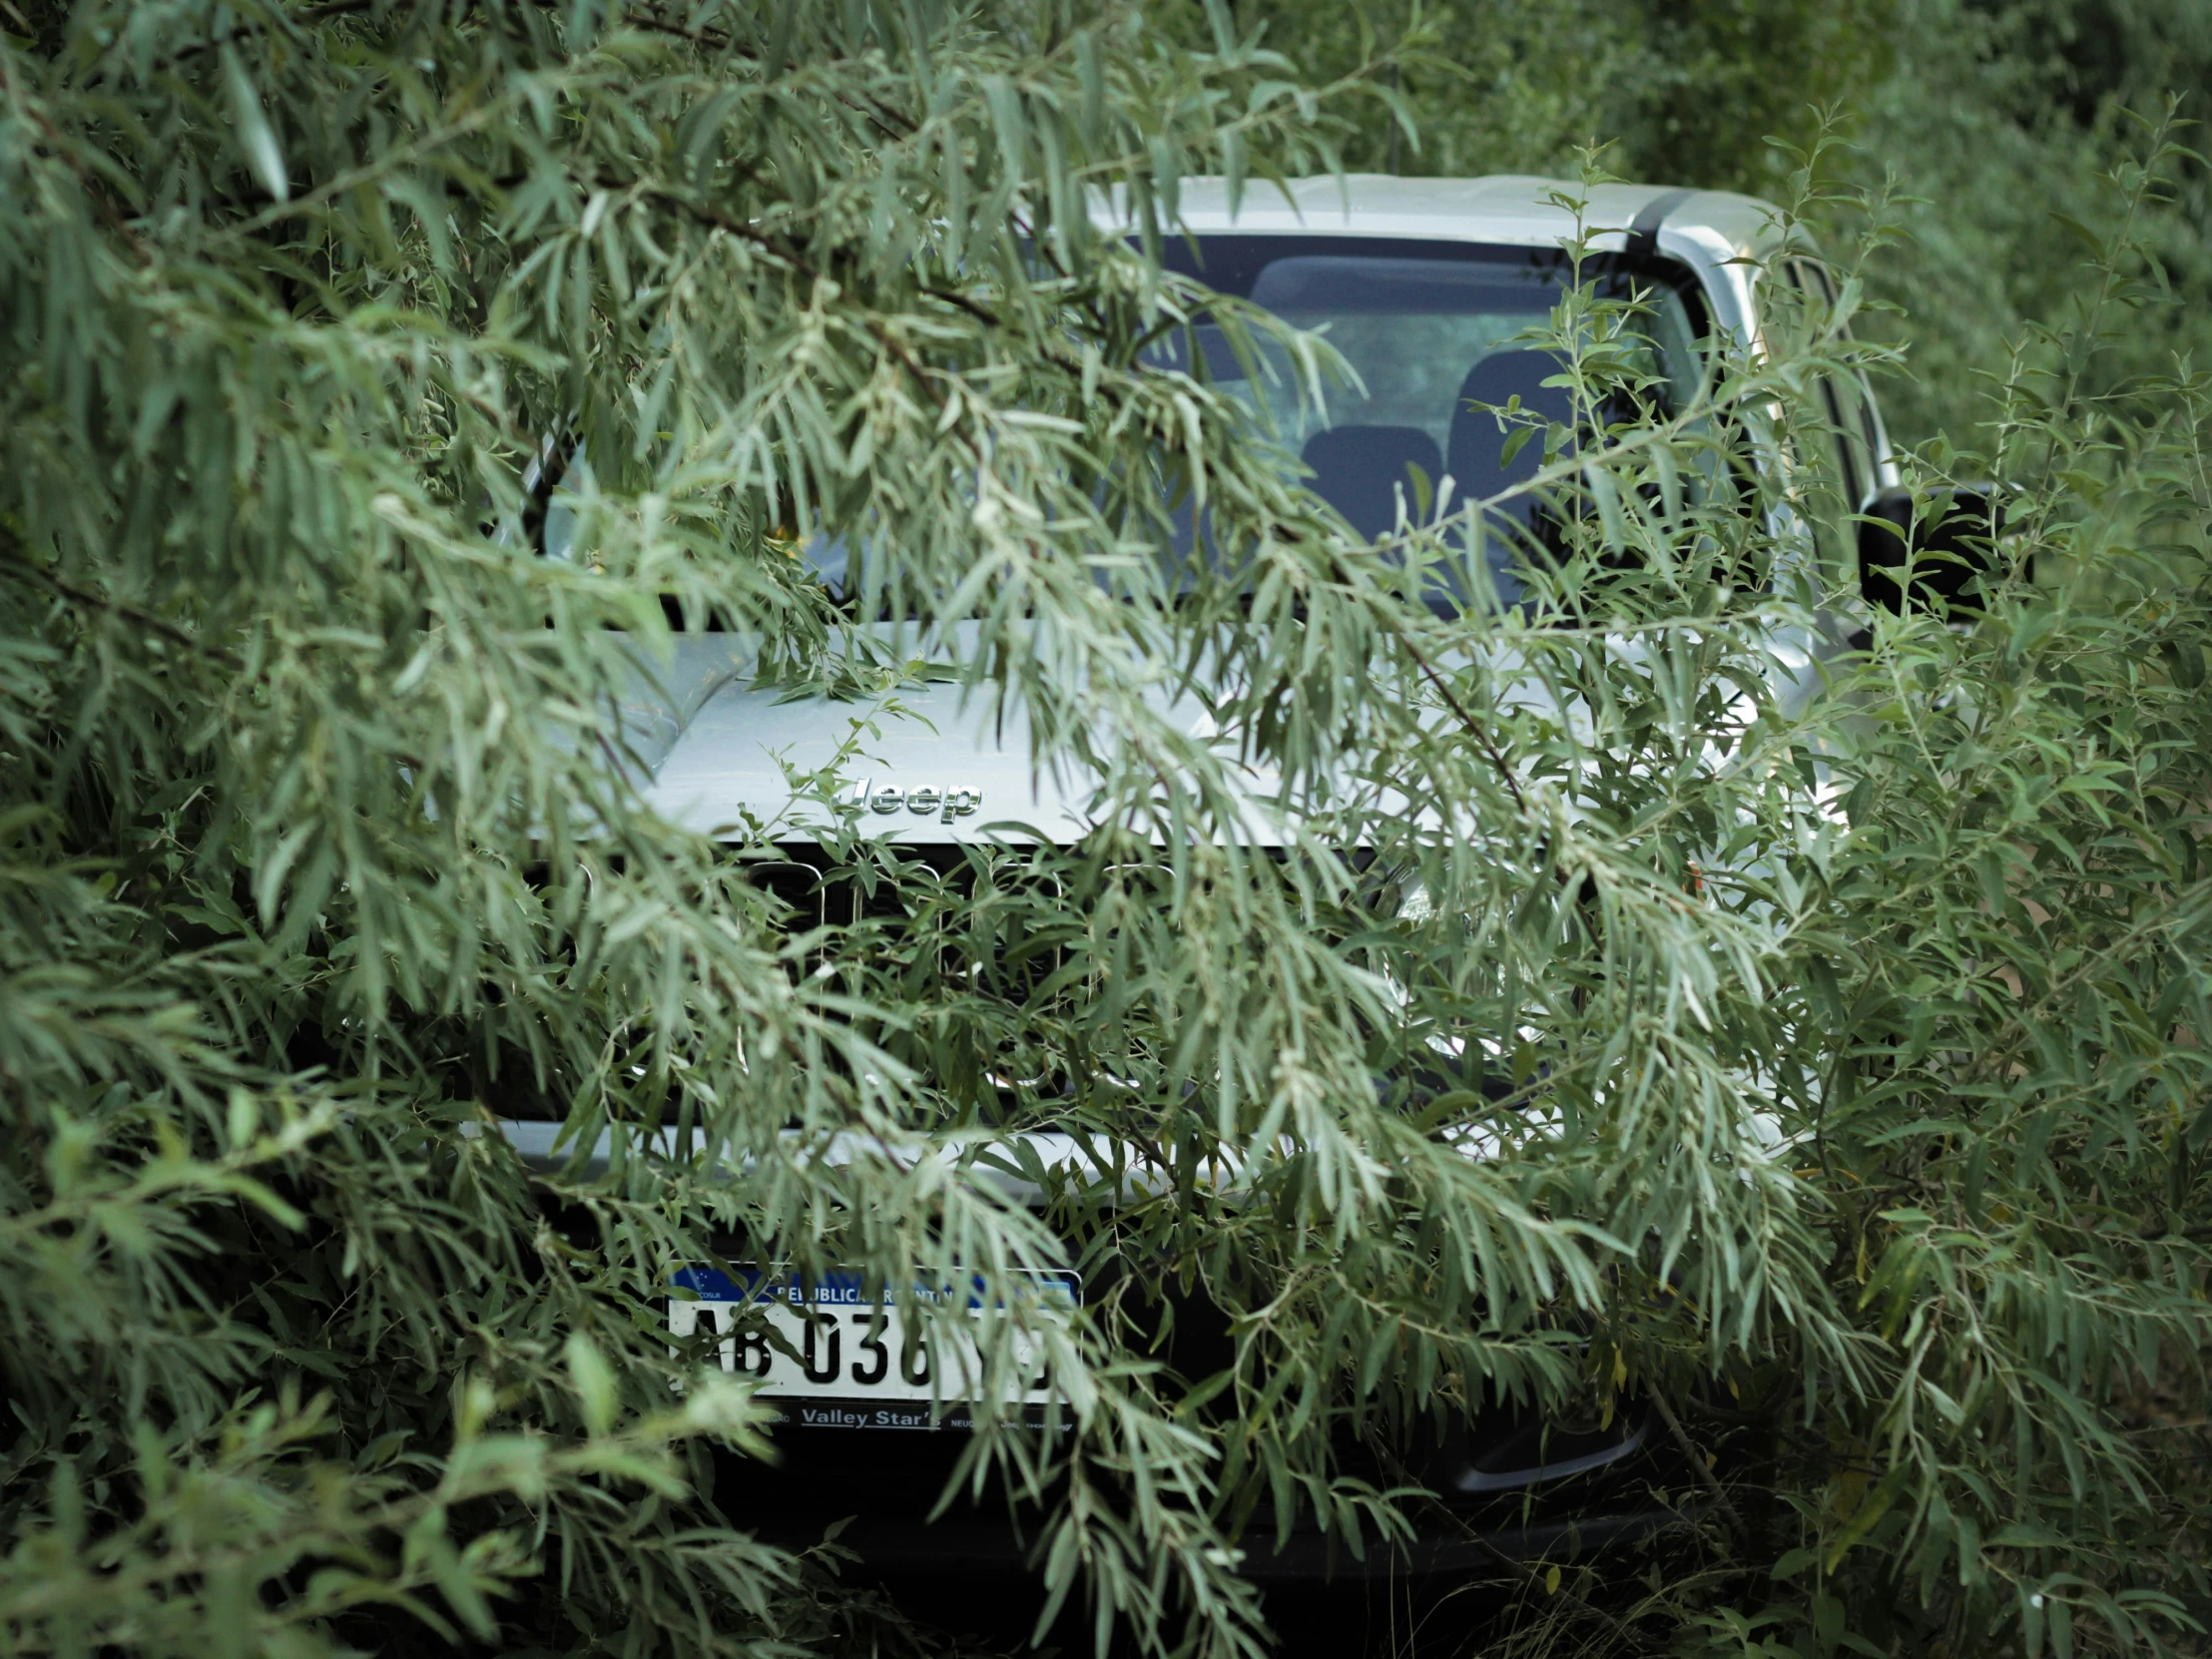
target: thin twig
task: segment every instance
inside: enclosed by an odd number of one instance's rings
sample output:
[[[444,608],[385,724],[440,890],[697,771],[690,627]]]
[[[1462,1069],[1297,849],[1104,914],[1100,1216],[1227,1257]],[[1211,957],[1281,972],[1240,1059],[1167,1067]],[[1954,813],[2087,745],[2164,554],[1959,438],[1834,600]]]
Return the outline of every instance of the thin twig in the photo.
[[[311,6],[297,16],[284,20],[294,29],[313,25],[341,15],[367,10],[377,0],[327,0],[327,3]],[[228,29],[216,37],[189,45],[151,66],[150,73],[161,73],[189,60],[228,44],[239,35]],[[257,32],[249,29],[247,35]]]
[[[19,558],[19,567],[60,596],[78,605],[105,610],[158,634],[186,648],[207,656],[235,671],[243,670],[243,664],[233,655],[197,634],[133,605],[72,584],[30,562],[28,558]],[[11,541],[10,550],[20,554],[24,549]]]
[[[1509,764],[1487,732],[1474,718],[1423,653],[1404,626],[1394,607],[1378,597],[1372,608],[1384,622],[1451,712],[1474,740],[1498,776],[1519,811],[1527,812],[1526,799]],[[1351,582],[1352,574],[1341,557],[1335,560],[1341,577]]]
[[[47,117],[41,108],[29,107],[29,116],[46,134],[51,142],[51,151],[76,177],[80,187],[112,229],[131,249],[142,265],[150,263],[150,256],[146,247],[103,187],[74,154],[69,139]],[[11,77],[10,92],[14,94]]]
[[[1698,1451],[1663,1394],[1655,1389],[1648,1395],[1672,1436],[1723,1513],[1739,1545],[1748,1545],[1751,1536],[1749,1527],[1713,1470]]]
[[[1638,1652],[1650,1652],[1649,1644],[1639,1632],[1562,1584],[1554,1591],[1532,1567],[1507,1552],[1430,1492],[1423,1491],[1420,1496],[1421,1505],[1464,1541],[1472,1544],[1522,1580],[1525,1586],[1541,1589],[1581,1614],[1605,1626],[1616,1639]],[[1419,1483],[1394,1453],[1385,1447],[1376,1447],[1398,1482],[1417,1487]]]
[[[1553,1590],[1533,1567],[1512,1555],[1443,1504],[1431,1499],[1430,1508],[1466,1540],[1520,1579],[1527,1588],[1538,1590],[1562,1603],[1575,1612],[1605,1627],[1616,1639],[1638,1653],[1651,1651],[1648,1643],[1639,1632],[1563,1583]]]
[[[727,32],[675,22],[648,8],[629,15],[627,22],[664,36],[685,41],[703,49],[724,52],[758,65],[760,54],[740,44]],[[896,140],[911,136],[920,129],[915,121],[872,94],[833,89],[832,97],[873,124],[885,136]]]
[[[640,195],[688,214],[703,223],[758,246],[810,280],[822,280],[822,274],[805,256],[783,239],[704,204],[694,202],[665,186],[641,185],[631,187]],[[885,351],[892,355],[940,409],[946,400],[943,391],[902,340],[898,339],[879,317],[866,317],[865,325]]]

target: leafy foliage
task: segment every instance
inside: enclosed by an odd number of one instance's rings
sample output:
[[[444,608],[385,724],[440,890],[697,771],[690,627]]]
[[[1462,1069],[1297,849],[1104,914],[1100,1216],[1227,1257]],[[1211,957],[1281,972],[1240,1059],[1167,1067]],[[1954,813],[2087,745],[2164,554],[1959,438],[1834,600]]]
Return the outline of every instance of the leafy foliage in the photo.
[[[1877,315],[1869,331],[1910,344],[1911,377],[1901,377],[1888,396],[1899,434],[1916,442],[1962,427],[1984,410],[1982,377],[2004,360],[2008,341],[2064,315],[2077,291],[2088,288],[2114,199],[2109,179],[2141,151],[2142,118],[2155,117],[2169,95],[2180,97],[2184,116],[2202,122],[2212,95],[2212,20],[2190,5],[2142,8],[2101,4],[1954,5],[1915,3],[1900,9],[1899,39],[1913,43],[1904,72],[1876,86],[1854,114],[1864,178],[1894,172],[1913,199],[1899,214],[1911,250],[1872,280],[1875,297],[1901,314]],[[2108,340],[2094,367],[2094,392],[2121,391],[2137,378],[2169,376],[2177,359],[2202,360],[2212,273],[2205,256],[2212,219],[2212,173],[2193,155],[2174,158],[2167,192],[2139,206],[2138,231],[2174,300],[2138,309],[2135,327]],[[1936,89],[1970,89],[1970,97],[1936,96]]]
[[[1261,1607],[1236,1558],[1305,1514],[1363,1548],[1405,1528],[1422,1446],[1482,1402],[1658,1409],[1683,1453],[1668,1575],[1616,1617],[1561,1575],[1529,1581],[1532,1639],[1803,1653],[2170,1645],[2203,1606],[2192,1436],[2204,1400],[2207,964],[2206,391],[2185,374],[2113,405],[2086,378],[2143,287],[2127,213],[2072,331],[2025,345],[2005,376],[1996,452],[1955,466],[2018,486],[1980,620],[1879,616],[1822,687],[1802,667],[1850,587],[1816,466],[1820,377],[1853,368],[1861,276],[1667,410],[1635,351],[1636,306],[1578,284],[1550,322],[1578,424],[1531,430],[1553,542],[1524,560],[1530,601],[1440,615],[1422,600],[1440,569],[1483,581],[1473,510],[1426,503],[1378,549],[1302,488],[1252,407],[1143,348],[1205,313],[1320,384],[1330,349],[1160,268],[1183,174],[1326,171],[1364,98],[1391,108],[1387,58],[1315,94],[1218,10],[1198,51],[1125,14],[1031,7],[131,6],[90,1],[7,40],[1,154],[8,344],[0,508],[0,739],[6,750],[0,1298],[11,1408],[0,1616],[16,1649],[317,1653],[474,1639],[539,1649],[758,1653],[879,1640],[812,1556],[757,1541],[714,1466],[772,1454],[761,1407],[662,1322],[671,1272],[715,1255],[902,1276],[1081,1264],[1104,1292],[1077,1320],[1014,1303],[985,1364],[1035,1344],[1062,1398],[1046,1431],[983,1407],[961,1473],[1028,1506],[1044,1582],[1147,1651],[1257,1652]],[[1095,790],[1096,836],[921,865],[839,831],[821,856],[885,901],[811,928],[746,873],[774,827],[691,835],[643,801],[652,710],[742,637],[791,688],[868,700],[949,673]],[[811,580],[792,540],[820,531],[871,554],[859,615],[901,618],[913,663]],[[1224,1364],[1186,1377],[1157,1356],[1161,1309],[1194,1286],[1229,1319]],[[582,453],[576,558],[538,557],[548,483]],[[526,1164],[498,1121],[559,1120],[567,1164]],[[1169,500],[1203,498],[1219,558],[1178,554]],[[1093,1164],[1025,1165],[1020,1130],[1077,1135]],[[1205,698],[1215,737],[1170,716],[1162,688]],[[1119,190],[1138,235],[1094,228],[1102,190]],[[1282,830],[1281,857],[1234,831],[1260,811]],[[2175,155],[2120,181],[2144,202]]]
[[[1353,8],[1295,0],[1232,8],[1242,23],[1315,77],[1340,72],[1366,61],[1381,45],[1395,51],[1387,81],[1414,114],[1417,132],[1410,141],[1384,109],[1369,108],[1344,143],[1346,166],[1358,170],[1450,177],[1503,172],[1574,173],[1579,150],[1602,141],[1612,144],[1614,169],[1636,179],[1772,195],[1788,167],[1762,140],[1805,148],[1820,134],[1822,109],[1857,104],[1894,67],[1898,9],[1888,0],[1823,5],[1787,0],[1654,4],[1644,0],[1572,0],[1548,4],[1413,0]],[[1207,8],[1193,0],[1162,6],[1163,22],[1191,40],[1205,37]]]
[[[1885,413],[1895,438],[1915,444],[1964,430],[1982,411],[1983,382],[2016,337],[2061,315],[2081,282],[2111,204],[2108,178],[2141,150],[2140,121],[2176,94],[2188,119],[2203,121],[2212,94],[2211,23],[2198,0],[2142,5],[2112,0],[1872,0],[1825,6],[1778,0],[1658,7],[1627,0],[1358,7],[1277,0],[1239,14],[1311,75],[1335,74],[1382,43],[1400,49],[1388,83],[1402,95],[1404,120],[1379,104],[1358,111],[1342,146],[1348,167],[1408,175],[1573,174],[1579,147],[1606,142],[1612,170],[1644,182],[1781,195],[1794,161],[1837,134],[1852,142],[1826,150],[1825,166],[1886,207],[1880,223],[1905,242],[1870,270],[1861,333],[1899,346],[1904,370],[1884,377]],[[2176,356],[2203,358],[2212,306],[2212,171],[2185,155],[2170,169],[2168,193],[2144,206],[2139,232],[2179,301],[2142,312],[2130,337],[2111,340],[2097,362],[2100,391],[2168,372]],[[1877,229],[1841,198],[1826,205],[1822,229],[1848,243]],[[1161,17],[1187,41],[1205,38],[1203,5],[1165,5]]]

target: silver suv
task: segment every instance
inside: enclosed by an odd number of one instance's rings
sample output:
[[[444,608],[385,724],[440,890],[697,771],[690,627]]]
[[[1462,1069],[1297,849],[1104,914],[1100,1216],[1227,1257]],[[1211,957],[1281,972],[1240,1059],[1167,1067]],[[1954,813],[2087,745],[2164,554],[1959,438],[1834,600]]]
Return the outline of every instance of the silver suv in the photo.
[[[1514,342],[1547,316],[1573,272],[1561,246],[1579,230],[1561,182],[1525,177],[1443,180],[1357,176],[1294,182],[1289,199],[1254,185],[1233,217],[1220,180],[1186,181],[1180,207],[1189,238],[1166,247],[1165,263],[1305,327],[1322,327],[1360,377],[1316,412],[1288,392],[1289,376],[1251,375],[1198,329],[1215,381],[1245,381],[1312,474],[1309,484],[1366,537],[1383,535],[1410,502],[1449,483],[1458,501],[1491,497],[1536,469],[1540,446],[1524,445],[1508,460],[1489,407],[1510,404],[1563,421],[1569,418],[1550,355]],[[1761,346],[1763,287],[1782,280],[1828,298],[1829,276],[1814,258],[1787,250],[1777,210],[1734,194],[1610,185],[1587,191],[1582,226],[1598,228],[1582,276],[1643,293],[1653,366],[1684,403],[1699,386],[1709,336]],[[848,701],[790,702],[781,689],[756,689],[742,642],[694,637],[677,667],[633,712],[642,751],[654,767],[653,798],[667,815],[705,831],[750,820],[798,832],[822,821],[823,804],[792,785],[840,754],[858,713]],[[1086,831],[1084,780],[1035,775],[1025,734],[963,708],[957,686],[905,686],[844,779],[843,796],[876,831],[908,843],[966,840],[1013,821],[1069,841]],[[1777,459],[1817,467],[1835,497],[1878,516],[1900,482],[1869,387],[1858,376],[1824,376],[1825,454]],[[1864,620],[1848,609],[1782,653],[1811,685],[1813,663],[1845,647]],[[1495,585],[1508,600],[1516,583],[1504,551],[1531,528],[1525,498],[1492,544]],[[826,581],[852,580],[842,545],[813,550]],[[1817,531],[1838,559],[1851,526],[1824,522]]]
[[[1576,277],[1640,297],[1650,382],[1683,407],[1706,379],[1712,340],[1762,349],[1772,283],[1833,301],[1829,276],[1765,203],[1725,193],[1611,185],[1588,191],[1577,223],[1566,184],[1530,177],[1436,180],[1365,176],[1250,189],[1234,215],[1222,181],[1187,181],[1179,205],[1187,235],[1163,251],[1168,265],[1330,339],[1358,376],[1314,409],[1202,326],[1169,348],[1206,352],[1213,380],[1242,386],[1311,474],[1310,483],[1363,538],[1378,539],[1446,490],[1462,501],[1501,497],[1537,467],[1539,444],[1509,454],[1491,410],[1510,405],[1568,423],[1553,357],[1522,343]],[[810,842],[832,822],[942,860],[962,844],[1020,831],[1066,846],[1092,830],[1086,781],[1034,769],[1026,731],[985,714],[952,683],[909,683],[874,703],[757,684],[754,649],[739,635],[692,634],[630,711],[634,748],[651,769],[651,799],[674,821],[783,847],[789,861],[759,866],[805,926],[858,900],[818,879]],[[670,1311],[674,1334],[722,1333],[725,1364],[759,1377],[788,1414],[784,1468],[746,1477],[785,1526],[799,1532],[861,1507],[847,1541],[880,1560],[976,1560],[1005,1538],[974,1516],[920,1525],[957,1436],[867,1431],[957,1426],[961,1413],[902,1341],[896,1310],[861,1310],[856,1276],[790,1285],[767,1268],[687,1271]],[[1631,1412],[1590,1424],[1483,1414],[1452,1435],[1420,1477],[1459,1517],[1396,1565],[1455,1571],[1498,1555],[1548,1550],[1570,1531],[1587,1544],[1649,1530],[1670,1517],[1639,1500],[1638,1466],[1666,1450],[1644,1416]],[[1828,372],[1818,386],[1817,453],[1764,454],[1754,464],[1818,472],[1838,510],[1814,529],[1819,558],[1885,560],[1885,533],[1902,550],[1898,478],[1870,390],[1860,377]],[[1806,686],[1866,621],[1853,598],[1774,654]],[[1491,586],[1509,603],[1518,580],[1508,553],[1540,532],[1527,502],[1501,508]],[[1252,1556],[1253,1571],[1306,1574],[1325,1558],[1318,1536]],[[1026,1135],[1029,1167],[1068,1168],[1083,1154],[1061,1136]],[[855,585],[849,550],[828,543],[810,553],[826,583]],[[515,1123],[509,1133],[528,1155],[551,1158],[556,1125]],[[892,624],[864,624],[894,658],[907,652]],[[1579,269],[1561,249],[1596,226]],[[548,520],[549,552],[562,551],[559,500]],[[1204,1335],[1204,1311],[1184,1313],[1178,1328]],[[1005,1173],[991,1178],[1032,1199],[1035,1190]],[[958,657],[962,629],[931,644]],[[1203,539],[1205,525],[1185,514],[1180,533]],[[1081,1298],[1072,1278],[1042,1293]],[[1256,803],[1272,780],[1251,778]]]

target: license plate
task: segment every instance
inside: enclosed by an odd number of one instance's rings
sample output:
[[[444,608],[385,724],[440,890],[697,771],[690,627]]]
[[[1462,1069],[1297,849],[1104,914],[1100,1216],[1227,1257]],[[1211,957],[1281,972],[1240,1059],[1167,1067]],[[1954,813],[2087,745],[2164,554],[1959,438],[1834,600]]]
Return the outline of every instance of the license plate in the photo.
[[[961,1306],[968,1322],[1003,1317],[1003,1304],[987,1298],[980,1283],[911,1286],[901,1294],[870,1295],[860,1272],[839,1270],[809,1279],[744,1266],[730,1271],[694,1267],[678,1271],[673,1282],[693,1295],[670,1298],[669,1327],[672,1338],[694,1338],[704,1331],[722,1336],[718,1351],[723,1370],[759,1380],[763,1398],[782,1403],[785,1420],[812,1426],[894,1428],[965,1427],[973,1421],[966,1404],[982,1369],[979,1343],[957,1320],[918,1318],[921,1305]],[[1023,1382],[1008,1383],[1004,1403],[1041,1407],[1050,1397],[1031,1344],[1016,1336],[1011,1350]],[[1037,1296],[1045,1306],[1071,1310],[1081,1303],[1080,1283],[1072,1273],[1026,1274],[1015,1294]],[[933,1343],[924,1343],[923,1330],[933,1328]]]

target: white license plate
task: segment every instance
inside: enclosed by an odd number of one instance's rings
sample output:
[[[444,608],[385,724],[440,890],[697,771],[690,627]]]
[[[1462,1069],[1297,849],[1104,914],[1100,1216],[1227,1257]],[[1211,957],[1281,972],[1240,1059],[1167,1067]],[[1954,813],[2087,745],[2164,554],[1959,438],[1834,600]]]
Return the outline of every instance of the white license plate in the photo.
[[[783,1402],[786,1420],[813,1426],[905,1428],[962,1427],[971,1420],[964,1406],[981,1373],[980,1345],[954,1321],[908,1317],[921,1304],[961,1305],[969,1322],[1004,1316],[985,1302],[980,1285],[914,1286],[903,1294],[869,1295],[860,1272],[838,1270],[810,1279],[743,1266],[731,1271],[690,1267],[675,1274],[675,1285],[694,1294],[670,1298],[670,1336],[690,1339],[703,1331],[723,1335],[718,1351],[724,1371],[760,1380],[762,1396]],[[1008,1383],[1005,1402],[1040,1406],[1050,1397],[1032,1347],[1017,1336],[1011,1352],[1025,1384]],[[1023,1284],[1047,1306],[1071,1309],[1081,1303],[1080,1283],[1072,1273],[1026,1275]],[[922,1331],[932,1328],[935,1341],[925,1345]],[[771,1328],[784,1339],[782,1346],[768,1339]]]

